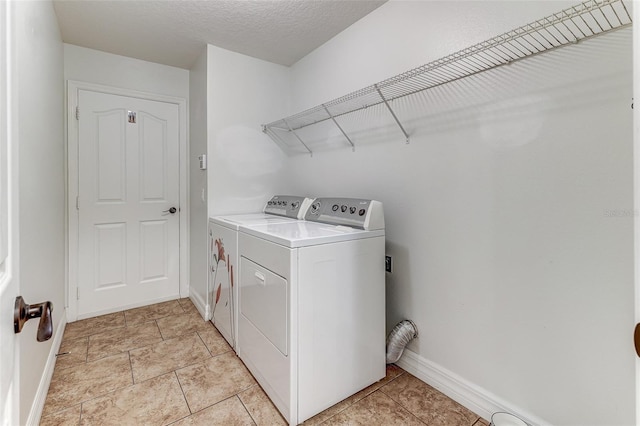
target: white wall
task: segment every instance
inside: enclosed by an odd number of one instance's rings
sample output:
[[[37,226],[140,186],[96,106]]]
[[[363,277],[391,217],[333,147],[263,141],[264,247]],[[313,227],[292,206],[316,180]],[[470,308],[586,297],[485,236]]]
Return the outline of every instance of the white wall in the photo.
[[[207,180],[207,171],[200,170],[198,156],[207,153],[207,147],[208,106],[207,97],[207,50],[205,47],[190,71],[190,95],[189,99],[190,119],[190,152],[189,157],[190,185],[190,294],[205,316],[206,303],[207,273],[207,206],[206,202]]]
[[[191,272],[191,290],[197,300],[207,303],[206,273],[207,265],[207,211],[202,212],[201,191],[205,191],[209,217],[224,214],[260,211],[271,196],[277,193],[287,192],[288,185],[284,178],[284,168],[285,155],[261,131],[260,124],[274,120],[288,111],[290,81],[288,68],[216,47],[208,44],[206,54],[206,64],[202,64],[202,55],[192,70],[191,90],[193,96],[206,94],[206,107],[198,108],[205,113],[207,129],[203,132],[200,112],[192,112],[192,120],[198,119],[198,141],[192,132],[191,155],[193,161],[202,153],[208,153],[208,172],[192,171]],[[202,72],[206,72],[206,88],[202,78]],[[206,136],[206,145],[200,139]]]
[[[18,94],[18,139],[19,159],[20,261],[21,293],[27,303],[36,303],[50,300],[53,304],[54,333],[64,314],[64,248],[64,212],[65,200],[64,177],[63,111],[63,46],[53,7],[50,2],[15,2],[15,10]],[[24,325],[19,341],[21,354],[20,369],[20,419],[21,425],[28,419],[45,366],[54,339],[40,343],[36,341],[38,320],[33,320]]]
[[[634,354],[630,343],[633,326],[633,225],[632,212],[631,33],[629,29],[477,76],[394,104],[412,136],[409,146],[381,109],[365,112],[374,131],[356,133],[354,154],[342,141],[339,149],[290,158],[286,163],[295,193],[373,198],[385,203],[388,254],[394,257],[395,272],[387,280],[387,327],[407,317],[416,322],[421,335],[408,346],[422,359],[448,370],[465,382],[537,419],[560,425],[630,425],[635,423]],[[567,2],[418,2],[390,1],[292,66],[292,113],[319,104],[561,9]],[[332,143],[340,139],[336,129],[328,130]]]
[[[271,196],[288,188],[283,177],[285,156],[261,130],[260,125],[278,119],[288,111],[290,81],[289,68],[209,45],[208,50],[208,85],[209,215],[260,211]]]
[[[74,80],[151,93],[177,97],[189,99],[189,71],[184,69],[169,66],[131,58],[68,44],[64,44],[64,80]]]

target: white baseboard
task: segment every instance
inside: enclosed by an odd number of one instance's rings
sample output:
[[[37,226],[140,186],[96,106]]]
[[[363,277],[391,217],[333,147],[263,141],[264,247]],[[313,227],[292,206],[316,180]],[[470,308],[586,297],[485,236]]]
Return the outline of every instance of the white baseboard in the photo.
[[[489,422],[492,414],[496,412],[508,412],[519,417],[530,425],[550,425],[550,423],[504,400],[435,363],[424,358],[406,348],[401,358],[396,364],[400,367],[446,395],[457,402],[479,415]]]
[[[192,301],[201,315],[202,315],[205,320],[210,320],[211,318],[210,306],[206,303],[200,295],[194,292],[190,292],[189,296]]]
[[[144,301],[120,306],[108,309],[78,315],[76,319],[71,318],[67,318],[67,322],[72,322],[97,316],[104,315],[136,308],[149,305],[154,304],[175,300],[181,296],[177,294],[169,296],[158,298],[149,299]]]
[[[60,321],[57,328],[54,333],[53,340],[45,366],[26,422],[26,425],[32,426],[37,426],[40,422],[46,398],[54,370],[56,359],[56,355],[59,351],[59,350],[67,321],[66,314],[60,315]]]

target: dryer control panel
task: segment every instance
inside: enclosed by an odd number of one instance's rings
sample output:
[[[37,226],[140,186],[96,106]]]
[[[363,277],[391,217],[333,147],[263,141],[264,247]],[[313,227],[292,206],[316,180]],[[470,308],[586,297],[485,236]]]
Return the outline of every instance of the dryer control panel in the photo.
[[[365,230],[375,230],[384,229],[384,216],[382,203],[378,201],[352,198],[315,198],[305,216],[305,220],[330,224],[335,225],[342,225]]]
[[[275,195],[267,203],[263,211],[265,213],[297,219],[303,219],[310,205],[313,200],[308,198],[297,196]]]

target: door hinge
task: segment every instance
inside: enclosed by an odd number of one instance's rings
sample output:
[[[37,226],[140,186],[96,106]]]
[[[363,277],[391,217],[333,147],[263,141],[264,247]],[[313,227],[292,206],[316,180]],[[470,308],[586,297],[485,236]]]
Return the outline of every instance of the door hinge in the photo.
[[[75,111],[75,116],[76,120],[79,120],[79,106],[76,106]]]
[[[76,196],[76,209],[79,210],[79,196]]]

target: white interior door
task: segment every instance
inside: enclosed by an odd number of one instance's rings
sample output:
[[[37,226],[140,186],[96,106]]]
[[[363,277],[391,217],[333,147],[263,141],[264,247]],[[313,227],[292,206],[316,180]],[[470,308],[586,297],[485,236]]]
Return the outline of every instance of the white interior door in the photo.
[[[78,312],[78,317],[84,317],[140,305],[179,296],[179,109],[175,104],[83,90],[78,93],[78,175]]]
[[[635,268],[634,272],[635,304],[635,314],[636,328],[634,334],[634,343],[636,343],[635,373],[636,385],[636,393],[635,397],[636,403],[636,424],[640,424],[640,349],[640,304],[640,219],[637,213],[640,209],[640,111],[638,107],[638,101],[640,98],[640,29],[637,24],[633,26],[633,80],[634,82],[633,95],[635,107],[633,110],[633,122],[634,130],[633,135],[634,157],[634,235]],[[633,7],[632,13],[634,22],[639,22],[640,18],[640,7]]]
[[[11,108],[10,60],[11,56],[11,37],[10,2],[0,2],[0,343],[0,421],[2,425],[12,425],[19,424],[19,346],[13,328],[13,314],[15,298],[19,295],[18,265],[17,204],[17,145],[13,138]]]

